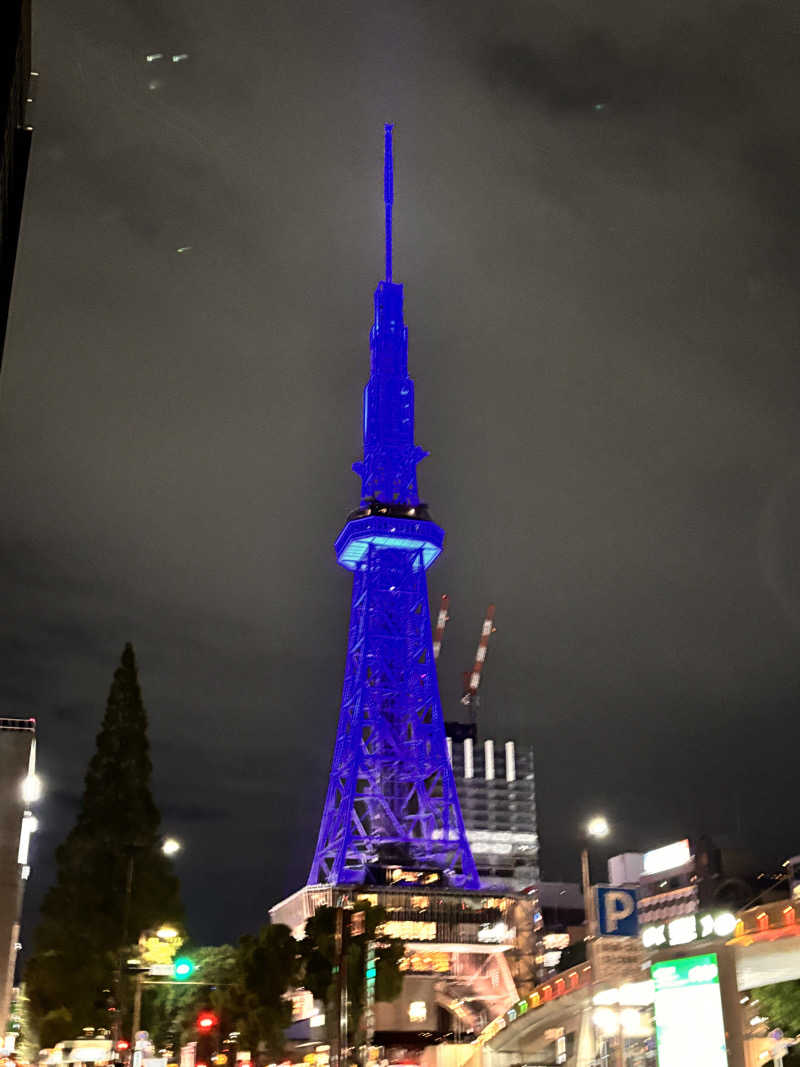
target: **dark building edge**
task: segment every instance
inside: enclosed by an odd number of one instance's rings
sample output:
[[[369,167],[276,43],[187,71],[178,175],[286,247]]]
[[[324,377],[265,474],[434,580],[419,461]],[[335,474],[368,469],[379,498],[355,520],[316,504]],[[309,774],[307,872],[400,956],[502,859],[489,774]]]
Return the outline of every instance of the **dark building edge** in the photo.
[[[21,221],[25,185],[31,146],[31,129],[26,126],[25,113],[29,91],[31,64],[31,0],[5,0],[0,17],[0,69],[5,117],[2,145],[0,145],[0,367],[1,371]]]

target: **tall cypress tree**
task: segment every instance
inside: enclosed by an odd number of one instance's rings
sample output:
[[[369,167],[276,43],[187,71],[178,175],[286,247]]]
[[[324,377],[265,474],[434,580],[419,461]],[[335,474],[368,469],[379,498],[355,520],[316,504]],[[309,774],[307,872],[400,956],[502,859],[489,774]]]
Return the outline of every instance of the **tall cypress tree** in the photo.
[[[168,858],[161,853],[160,816],[151,792],[152,767],[147,736],[147,717],[142,699],[133,647],[126,644],[111,686],[104,717],[87,773],[77,822],[56,853],[57,879],[44,898],[34,952],[26,970],[27,989],[42,1045],[78,1034],[83,1027],[109,1024],[108,1006],[123,993],[114,982],[121,956],[142,931],[181,917],[178,881]]]

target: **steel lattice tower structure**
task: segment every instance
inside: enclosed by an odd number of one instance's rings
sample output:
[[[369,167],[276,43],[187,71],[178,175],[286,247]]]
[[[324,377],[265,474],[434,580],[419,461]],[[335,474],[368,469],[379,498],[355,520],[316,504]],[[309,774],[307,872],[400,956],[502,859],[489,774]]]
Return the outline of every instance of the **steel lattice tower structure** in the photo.
[[[335,544],[338,563],[353,573],[353,596],[341,710],[325,806],[308,884],[368,883],[379,869],[396,865],[441,872],[450,885],[470,889],[480,884],[465,832],[447,748],[432,645],[426,571],[442,551],[444,531],[430,520],[426,505],[419,500],[415,467],[427,453],[414,444],[414,384],[407,370],[407,329],[403,320],[403,286],[392,283],[392,222],[393,188],[392,126],[385,126],[384,195],[386,227],[386,276],[375,291],[375,319],[370,333],[371,373],[363,397],[363,460],[352,467],[362,478],[362,505],[350,515]]]

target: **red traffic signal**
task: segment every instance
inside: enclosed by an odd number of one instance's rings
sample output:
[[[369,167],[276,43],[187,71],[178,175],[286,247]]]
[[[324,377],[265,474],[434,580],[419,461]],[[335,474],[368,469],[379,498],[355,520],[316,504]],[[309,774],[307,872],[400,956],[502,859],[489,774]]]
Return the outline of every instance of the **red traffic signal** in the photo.
[[[212,1011],[204,1011],[198,1014],[196,1022],[197,1028],[202,1032],[209,1032],[217,1026],[219,1021],[217,1016]]]
[[[126,1051],[130,1048],[130,1044],[126,1039],[121,1039],[116,1042],[116,1047],[117,1051]]]

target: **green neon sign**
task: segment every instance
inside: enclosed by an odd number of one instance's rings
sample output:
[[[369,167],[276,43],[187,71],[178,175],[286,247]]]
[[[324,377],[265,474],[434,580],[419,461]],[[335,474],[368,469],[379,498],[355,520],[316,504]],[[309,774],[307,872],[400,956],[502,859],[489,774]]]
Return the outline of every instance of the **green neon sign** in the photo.
[[[703,1064],[703,1067],[728,1067],[725,1031],[720,990],[718,959],[716,954],[711,953],[656,963],[651,966],[655,994],[654,1001],[659,1067],[684,1067],[688,1064]]]
[[[651,969],[656,991],[714,984],[719,984],[719,974],[716,954],[707,954],[653,964]]]

